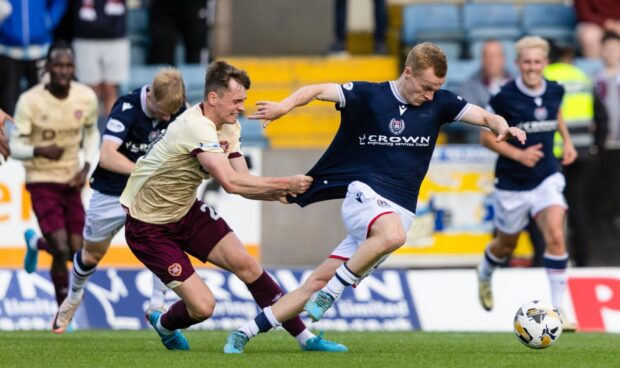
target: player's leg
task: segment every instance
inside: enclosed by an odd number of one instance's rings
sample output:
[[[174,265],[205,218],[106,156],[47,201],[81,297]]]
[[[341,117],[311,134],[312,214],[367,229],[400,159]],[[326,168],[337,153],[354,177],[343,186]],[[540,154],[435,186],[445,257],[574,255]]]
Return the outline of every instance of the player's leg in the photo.
[[[293,319],[297,319],[299,314],[303,311],[305,304],[314,292],[319,290],[326,285],[329,279],[333,277],[339,266],[344,262],[342,259],[329,258],[319,266],[298,289],[284,295],[275,303],[269,307],[267,307],[252,320],[245,323],[237,330],[231,333],[228,338],[224,350],[225,353],[242,353],[245,345],[250,339],[256,336],[260,333],[269,331],[281,325],[283,320],[285,324]],[[342,352],[348,351],[347,347],[343,345],[324,340],[320,336],[316,337],[313,337],[305,342],[304,350],[317,351]]]
[[[492,290],[492,275],[495,269],[500,265],[506,262],[516,247],[521,230],[526,226],[529,220],[529,215],[531,196],[530,191],[509,191],[496,189],[493,194],[494,224],[497,234],[486,247],[481,263],[477,268],[478,290],[479,301],[485,310],[491,310],[494,304]]]

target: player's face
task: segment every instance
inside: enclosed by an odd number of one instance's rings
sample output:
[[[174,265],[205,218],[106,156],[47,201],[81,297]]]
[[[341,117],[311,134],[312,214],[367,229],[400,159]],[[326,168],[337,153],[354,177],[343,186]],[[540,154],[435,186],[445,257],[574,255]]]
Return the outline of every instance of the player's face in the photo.
[[[74,75],[75,68],[73,52],[69,49],[58,49],[53,51],[48,62],[47,69],[50,74],[50,84],[57,88],[68,88]]]
[[[524,83],[527,87],[534,89],[541,87],[543,78],[543,69],[548,65],[548,60],[543,50],[537,46],[533,48],[523,49],[518,56],[516,63],[518,67]]]
[[[147,96],[146,100],[147,104],[147,108],[151,116],[156,119],[162,121],[169,121],[171,117],[172,113],[166,111],[165,109],[161,108],[155,99],[154,95],[151,91],[147,91]]]
[[[214,109],[217,121],[214,122],[217,124],[235,124],[240,114],[242,114],[245,110],[244,104],[247,97],[247,92],[245,88],[235,80],[231,79],[229,83],[228,89],[219,91],[212,96],[213,98],[209,101],[214,104]]]
[[[436,76],[432,67],[416,74],[413,73],[410,67],[406,67],[404,73],[405,81],[403,86],[404,92],[404,96],[408,103],[414,106],[419,106],[429,101],[433,101],[434,93],[441,88],[446,78],[440,78]]]

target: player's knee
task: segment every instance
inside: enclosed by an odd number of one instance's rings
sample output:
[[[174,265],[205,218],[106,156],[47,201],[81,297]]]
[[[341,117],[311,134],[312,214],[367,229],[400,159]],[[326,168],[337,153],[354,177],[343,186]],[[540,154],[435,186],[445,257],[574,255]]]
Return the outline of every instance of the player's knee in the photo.
[[[248,255],[238,261],[235,268],[234,272],[237,277],[247,284],[252,282],[259,278],[263,271],[262,267],[258,261],[249,255]]]
[[[213,315],[215,307],[215,301],[205,301],[199,305],[191,308],[188,308],[188,312],[191,318],[196,321],[203,321],[209,318]]]
[[[57,245],[53,247],[52,246],[50,250],[52,254],[52,255],[56,260],[63,261],[68,261],[71,255],[71,251],[68,245],[66,244],[57,244]]]
[[[403,229],[401,228],[399,229],[395,229],[385,234],[381,238],[379,253],[384,254],[390,253],[396,250],[406,243],[406,235]]]
[[[85,265],[88,266],[96,266],[100,262],[104,255],[104,253],[100,252],[84,251],[83,249],[82,254],[82,259]]]

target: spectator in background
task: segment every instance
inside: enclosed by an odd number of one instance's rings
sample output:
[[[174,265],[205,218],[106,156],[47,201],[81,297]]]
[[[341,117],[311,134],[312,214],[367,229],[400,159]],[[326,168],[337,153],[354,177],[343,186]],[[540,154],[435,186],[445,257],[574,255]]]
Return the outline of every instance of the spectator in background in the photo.
[[[185,50],[185,63],[208,63],[209,57],[207,33],[208,29],[208,11],[212,8],[209,0],[183,0],[182,5],[178,1],[168,0],[152,0],[150,7],[149,29],[151,38],[151,45],[148,64],[162,64],[175,65],[175,50],[180,36],[182,37]]]
[[[386,42],[387,16],[387,9],[385,0],[373,0],[374,4],[374,17],[375,25],[373,37],[374,41],[373,49],[375,54],[388,54]],[[335,41],[328,50],[328,54],[333,55],[346,54],[346,29],[347,7],[347,0],[336,0],[335,5]]]
[[[562,169],[566,179],[565,194],[570,211],[568,218],[569,229],[568,238],[572,257],[576,266],[587,266],[587,250],[588,244],[586,234],[587,215],[584,194],[586,190],[586,182],[589,178],[587,170],[594,142],[592,133],[594,120],[594,101],[592,81],[582,70],[572,64],[575,52],[571,46],[558,46],[551,44],[550,60],[553,62],[546,67],[543,74],[546,79],[556,81],[564,87],[565,91],[561,107],[561,113],[578,154],[577,159],[570,165],[566,166]],[[560,160],[563,155],[563,140],[557,131],[554,138],[554,155]]]
[[[597,135],[602,136],[599,139],[602,146],[608,146],[616,143],[620,143],[620,35],[611,32],[605,34],[602,40],[602,49],[601,56],[604,66],[596,77],[595,88],[596,98],[603,103],[604,109],[596,109],[598,117],[606,118],[601,123],[605,127]],[[599,121],[604,119],[596,119]]]
[[[576,33],[581,52],[584,57],[591,58],[599,58],[601,55],[601,38],[605,32],[613,32],[620,35],[620,1],[614,0],[574,0],[574,5],[578,23]]]
[[[21,91],[20,82],[22,77],[26,78],[28,87],[31,87],[39,82],[44,67],[45,57],[52,40],[53,31],[60,21],[67,6],[67,0],[9,0],[12,10],[0,26],[0,79],[4,85],[0,89],[0,108],[8,113],[13,114],[16,102]]]
[[[127,9],[125,0],[73,0],[78,2],[73,8],[74,38],[73,44],[76,60],[76,75],[79,81],[88,85],[96,92],[103,106],[101,116],[108,116],[114,103],[117,99],[119,85],[127,83],[129,78],[130,50],[129,40],[127,36]]]
[[[503,84],[512,78],[511,74],[506,70],[504,50],[501,42],[494,40],[486,40],[482,48],[481,61],[481,68],[471,79],[466,82],[459,88],[458,93],[463,98],[473,104],[484,107],[487,106],[489,100],[492,95],[498,92]],[[479,139],[479,127],[471,125],[464,124],[460,125],[464,136],[460,138],[461,143],[478,143]]]

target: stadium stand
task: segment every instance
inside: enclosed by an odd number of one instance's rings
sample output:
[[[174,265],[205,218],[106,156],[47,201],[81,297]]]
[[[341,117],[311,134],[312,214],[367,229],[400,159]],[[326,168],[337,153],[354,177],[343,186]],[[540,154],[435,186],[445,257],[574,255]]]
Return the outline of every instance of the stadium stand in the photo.
[[[452,4],[440,4],[416,4],[406,6],[403,11],[403,24],[402,39],[403,43],[411,45],[422,40],[427,41],[446,41],[461,42],[463,34],[462,21],[459,7]]]
[[[523,29],[526,34],[537,35],[564,44],[572,44],[574,41],[574,31],[576,23],[575,13],[573,7],[561,4],[541,4],[528,4],[523,7]]]
[[[522,33],[518,9],[514,4],[486,3],[468,3],[463,6],[463,22],[466,37],[469,43],[492,38],[502,40],[515,40],[520,37]]]

